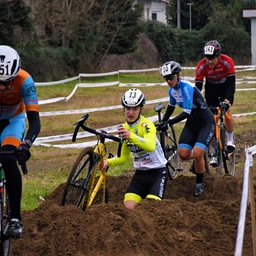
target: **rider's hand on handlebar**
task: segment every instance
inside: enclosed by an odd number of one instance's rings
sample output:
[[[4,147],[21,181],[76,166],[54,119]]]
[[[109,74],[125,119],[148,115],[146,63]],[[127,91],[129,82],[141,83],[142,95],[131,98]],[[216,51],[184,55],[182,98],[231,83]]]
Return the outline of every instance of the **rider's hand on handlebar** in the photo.
[[[118,127],[118,134],[122,134],[122,139],[124,139],[125,140],[130,138],[130,132],[122,126]]]
[[[22,149],[18,154],[17,156],[18,164],[20,165],[25,164],[26,160],[27,162],[31,156],[30,150],[29,149],[29,145],[28,145],[25,143],[21,143],[19,147]]]
[[[225,101],[223,103],[223,109],[226,113],[228,111],[230,107],[230,103]]]
[[[164,131],[168,130],[168,121],[164,121],[164,122],[159,123],[157,127],[157,131]]]

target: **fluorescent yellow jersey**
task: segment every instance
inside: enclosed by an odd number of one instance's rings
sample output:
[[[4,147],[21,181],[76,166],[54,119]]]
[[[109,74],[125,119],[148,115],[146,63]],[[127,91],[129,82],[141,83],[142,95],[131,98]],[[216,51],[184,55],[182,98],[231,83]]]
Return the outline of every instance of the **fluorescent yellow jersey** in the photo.
[[[126,122],[123,126],[125,128],[130,132],[130,138],[123,141],[121,156],[109,159],[108,160],[109,166],[114,166],[123,164],[127,162],[130,158],[132,153],[134,164],[134,168],[138,170],[146,170],[151,169],[162,168],[166,166],[167,161],[165,157],[159,141],[156,135],[156,129],[154,123],[143,116],[140,117],[136,122],[131,125]]]

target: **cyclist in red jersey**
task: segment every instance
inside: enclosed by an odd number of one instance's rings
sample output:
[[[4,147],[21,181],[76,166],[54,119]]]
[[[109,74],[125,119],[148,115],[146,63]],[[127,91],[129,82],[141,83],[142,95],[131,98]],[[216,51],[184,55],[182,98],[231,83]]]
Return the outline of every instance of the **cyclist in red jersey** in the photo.
[[[231,110],[234,102],[235,86],[236,80],[235,75],[235,71],[234,62],[232,58],[224,54],[221,54],[221,46],[216,40],[212,40],[207,42],[203,50],[205,57],[197,64],[196,69],[196,73],[195,84],[198,89],[202,90],[204,77],[205,79],[205,98],[208,106],[219,106],[219,100],[226,102],[226,109],[231,118],[225,120],[225,124],[228,134],[227,148],[230,152],[234,152],[235,150],[234,138],[233,134],[234,130],[234,121]],[[218,162],[216,157],[212,157],[210,164],[216,168]],[[212,146],[212,150],[214,151],[214,146]]]
[[[9,197],[11,212],[11,219],[7,229],[7,236],[18,238],[21,236],[23,230],[23,226],[21,221],[20,210],[22,190],[22,181],[20,172],[17,163],[17,159],[19,164],[23,164],[29,159],[31,155],[29,150],[39,133],[41,127],[40,123],[38,101],[35,84],[31,76],[24,70],[20,68],[20,58],[16,50],[6,45],[0,45],[0,130],[0,151],[14,151],[17,147],[21,147],[22,149],[21,155],[17,156],[11,155],[6,155],[1,157],[2,166],[5,172],[6,184],[7,190]],[[26,115],[27,117],[29,126],[26,134]]]

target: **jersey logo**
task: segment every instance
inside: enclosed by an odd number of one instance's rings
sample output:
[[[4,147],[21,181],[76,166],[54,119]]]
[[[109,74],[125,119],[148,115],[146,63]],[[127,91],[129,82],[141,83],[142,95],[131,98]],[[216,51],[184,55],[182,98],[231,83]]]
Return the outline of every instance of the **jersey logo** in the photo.
[[[149,129],[148,125],[145,126],[146,133],[149,133],[150,131],[150,127]]]

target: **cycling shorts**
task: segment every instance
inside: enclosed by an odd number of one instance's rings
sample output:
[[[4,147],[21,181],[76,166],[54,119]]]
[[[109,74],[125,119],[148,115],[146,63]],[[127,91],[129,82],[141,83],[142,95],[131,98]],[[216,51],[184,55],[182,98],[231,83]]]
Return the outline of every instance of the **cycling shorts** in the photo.
[[[212,122],[205,123],[201,121],[201,123],[194,120],[190,118],[191,119],[187,119],[187,121],[184,127],[180,136],[178,147],[179,148],[187,148],[191,150],[195,145],[205,150],[209,146],[211,141],[215,134],[215,124],[214,119],[213,117]]]
[[[124,202],[130,200],[132,200],[138,203],[143,199],[146,198],[151,198],[161,200],[163,199],[164,193],[165,188],[168,176],[167,170],[167,166],[162,168],[145,170],[136,170],[136,171],[129,186],[127,190],[124,198]]]
[[[20,114],[15,116],[9,119],[0,120],[0,138],[1,146],[8,145],[12,145],[16,147],[18,147],[23,139],[26,127],[25,114],[23,113]]]

